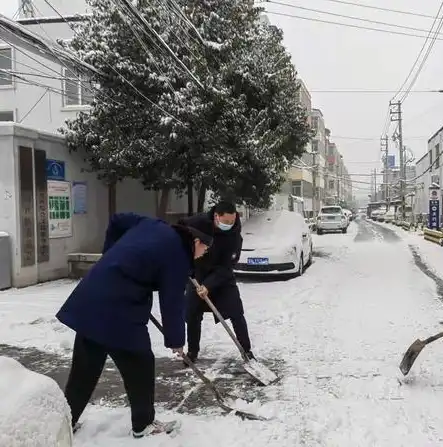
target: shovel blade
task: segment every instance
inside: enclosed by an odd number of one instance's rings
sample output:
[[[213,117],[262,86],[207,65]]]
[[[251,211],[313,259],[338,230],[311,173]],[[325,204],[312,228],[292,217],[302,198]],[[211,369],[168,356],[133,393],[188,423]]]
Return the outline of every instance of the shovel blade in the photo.
[[[426,345],[422,340],[417,339],[408,349],[404,355],[400,365],[400,369],[404,376],[408,374],[414,363],[416,359],[420,353]]]
[[[271,370],[261,363],[254,359],[253,359],[244,363],[243,367],[250,375],[263,385],[267,386],[277,381],[278,379],[277,375],[272,372]]]

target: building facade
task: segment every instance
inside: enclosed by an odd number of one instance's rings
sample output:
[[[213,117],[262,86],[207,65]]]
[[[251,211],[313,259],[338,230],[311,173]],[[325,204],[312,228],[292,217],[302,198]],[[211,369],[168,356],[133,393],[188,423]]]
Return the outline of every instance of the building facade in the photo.
[[[11,242],[13,286],[22,286],[66,276],[68,269],[67,256],[74,252],[100,252],[110,212],[133,212],[156,216],[159,200],[158,193],[146,191],[137,180],[124,180],[111,189],[90,172],[80,153],[70,153],[59,131],[67,119],[72,119],[80,112],[87,112],[93,91],[86,81],[69,72],[66,67],[16,46],[0,41],[0,195],[2,202],[0,209],[0,232],[6,232]],[[56,15],[59,11],[67,20],[76,14],[88,13],[85,0],[51,0],[54,10],[43,0],[32,0],[32,2],[23,1],[19,22],[29,30],[48,40],[71,39],[73,32],[68,24]],[[187,213],[187,198],[171,196],[166,216],[172,221]]]

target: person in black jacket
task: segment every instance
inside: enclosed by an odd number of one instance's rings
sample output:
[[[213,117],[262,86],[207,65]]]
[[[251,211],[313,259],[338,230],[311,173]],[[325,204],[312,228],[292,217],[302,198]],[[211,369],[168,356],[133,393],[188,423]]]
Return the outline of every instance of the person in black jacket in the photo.
[[[235,205],[229,202],[221,201],[207,213],[198,214],[181,221],[187,225],[201,225],[205,222],[211,222],[215,230],[212,245],[206,254],[195,263],[195,277],[201,286],[198,290],[189,285],[186,292],[187,304],[187,332],[188,356],[193,362],[197,359],[200,348],[201,328],[204,313],[211,311],[202,298],[206,293],[225,319],[230,319],[237,338],[250,359],[254,358],[251,348],[250,340],[242,302],[234,273],[234,267],[240,256],[243,240],[241,236],[241,223]]]
[[[212,242],[213,226],[203,222],[196,222],[194,226],[171,226],[160,220],[132,214],[116,214],[110,221],[101,258],[74,290],[57,314],[59,320],[76,332],[71,369],[64,394],[71,409],[74,430],[96,386],[108,356],[112,358],[122,377],[131,408],[133,437],[140,438],[148,434],[170,432],[174,427],[175,423],[163,424],[155,420],[154,400],[155,362],[147,327],[153,302],[153,291],[158,291],[161,315],[164,328],[164,344],[174,352],[182,355],[185,342],[185,302],[183,296],[195,259],[203,255]]]

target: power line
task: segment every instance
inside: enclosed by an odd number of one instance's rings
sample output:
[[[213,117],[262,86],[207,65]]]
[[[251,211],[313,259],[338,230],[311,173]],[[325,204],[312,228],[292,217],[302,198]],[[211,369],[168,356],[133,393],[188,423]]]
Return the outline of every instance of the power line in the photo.
[[[394,23],[384,22],[360,17],[341,14],[323,10],[304,7],[273,0],[267,0],[267,3],[269,3],[286,7],[296,9],[318,13],[332,16],[336,17],[343,18],[360,21],[373,24],[387,26],[414,31],[424,32],[428,32],[428,30],[420,28],[410,27],[411,26],[398,25]]]
[[[29,110],[21,119],[19,122],[20,125],[32,112],[43,99],[46,95],[48,93],[49,89],[47,88],[43,94],[41,96],[34,104]]]
[[[105,61],[105,65],[109,67],[113,71],[122,79],[124,83],[126,83],[140,96],[144,99],[155,108],[163,113],[181,125],[185,126],[184,125],[181,120],[180,120],[153,101],[145,95],[130,81],[122,74],[112,65]],[[48,0],[44,0],[51,8],[61,19],[67,23],[76,36],[78,36],[77,30],[72,25],[72,24],[67,21],[63,16]]]
[[[393,35],[398,35],[419,38],[421,39],[426,36],[416,34],[406,33],[398,31],[394,31],[383,29],[377,28],[367,27],[339,22],[330,21],[326,20],[311,18],[289,14],[267,11],[266,12],[267,14],[271,14],[286,17],[293,18],[321,23],[347,27],[357,29],[381,32]],[[443,39],[435,39],[441,41]]]
[[[434,18],[433,16],[421,13],[417,13],[409,11],[399,10],[393,9],[374,6],[357,3],[343,0],[322,0],[324,1],[328,1],[333,3],[342,4],[359,7],[364,8],[381,11],[401,14],[432,19]]]
[[[427,35],[424,43],[405,80],[401,86],[399,90],[394,96],[392,100],[394,103],[398,94],[400,93],[407,83],[411,75],[413,74],[414,70],[419,62],[421,56],[425,50],[428,42],[430,38],[435,25],[436,25],[438,18],[443,7],[443,1],[438,10],[431,27]],[[407,95],[406,93],[400,101],[403,102]],[[411,82],[409,90],[411,90],[413,86],[413,82]],[[426,60],[428,55],[429,55],[430,50],[423,60],[424,61]],[[435,36],[435,39],[437,38],[437,30]],[[432,47],[436,40],[434,40],[432,44]],[[418,73],[422,70],[420,67]]]
[[[320,90],[310,89],[309,91],[312,93],[336,93],[340,94],[342,93],[365,94],[382,94],[401,93],[399,92],[408,93],[443,93],[443,89],[427,90],[410,90],[412,91],[404,90],[400,91],[396,90],[381,90],[359,89],[345,89],[339,90],[341,89],[331,90]]]

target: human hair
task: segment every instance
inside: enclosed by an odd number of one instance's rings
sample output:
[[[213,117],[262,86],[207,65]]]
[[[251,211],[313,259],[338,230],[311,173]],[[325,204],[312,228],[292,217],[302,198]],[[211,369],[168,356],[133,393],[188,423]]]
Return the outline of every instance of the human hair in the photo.
[[[232,214],[236,213],[236,207],[234,203],[227,201],[220,201],[214,208],[214,212],[220,215],[228,214]]]

